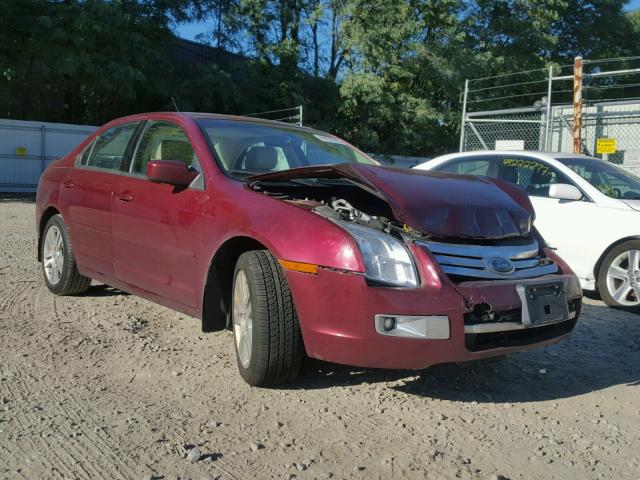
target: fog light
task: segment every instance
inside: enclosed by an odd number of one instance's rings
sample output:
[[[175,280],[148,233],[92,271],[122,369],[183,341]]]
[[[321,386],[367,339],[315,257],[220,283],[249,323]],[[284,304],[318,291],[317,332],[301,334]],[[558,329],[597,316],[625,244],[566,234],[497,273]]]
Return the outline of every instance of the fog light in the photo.
[[[376,332],[382,335],[412,338],[431,339],[448,339],[450,336],[450,331],[449,320],[447,316],[417,316],[395,315],[375,315],[375,326]]]
[[[396,321],[394,317],[384,317],[383,324],[383,328],[385,332],[389,332],[394,329],[396,325]]]

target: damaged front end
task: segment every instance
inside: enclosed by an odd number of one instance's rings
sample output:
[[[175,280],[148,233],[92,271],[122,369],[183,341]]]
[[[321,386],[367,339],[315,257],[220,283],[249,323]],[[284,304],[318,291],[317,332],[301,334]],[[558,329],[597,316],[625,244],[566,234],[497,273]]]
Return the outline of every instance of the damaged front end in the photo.
[[[423,277],[430,274],[437,276],[437,283],[454,290],[463,300],[460,311],[463,322],[466,349],[471,352],[522,346],[541,342],[570,332],[578,315],[582,294],[577,280],[563,261],[551,252],[533,227],[534,212],[526,194],[517,186],[485,178],[396,169],[354,164],[312,167],[270,173],[252,177],[249,184],[252,189],[323,216],[347,231],[358,244],[365,266],[364,276],[368,284],[375,287],[417,288],[434,280]],[[394,321],[392,315],[377,315],[376,331],[382,335],[388,335],[380,325]],[[407,317],[408,326],[417,317]],[[431,311],[424,314],[442,314],[442,311]],[[428,317],[439,322],[442,317]]]
[[[389,268],[397,268],[396,280],[389,284],[396,286],[418,286],[406,245],[413,244],[425,249],[453,283],[482,279],[502,280],[533,278],[558,272],[558,266],[543,252],[544,243],[532,227],[534,213],[527,196],[518,187],[489,179],[353,164],[302,168],[253,176],[249,186],[255,190],[312,211],[337,223],[355,238],[362,250],[372,252],[373,256],[396,261],[371,265],[371,281],[385,277],[381,272]]]

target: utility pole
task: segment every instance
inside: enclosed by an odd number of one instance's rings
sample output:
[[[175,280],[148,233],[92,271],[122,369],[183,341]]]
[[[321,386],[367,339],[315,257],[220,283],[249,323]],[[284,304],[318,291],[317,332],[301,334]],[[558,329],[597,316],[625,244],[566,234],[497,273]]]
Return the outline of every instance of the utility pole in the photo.
[[[573,108],[574,112],[573,117],[573,153],[578,154],[582,153],[582,97],[583,75],[583,57],[576,57],[574,61],[573,104]]]
[[[553,65],[550,65],[548,75],[548,85],[546,105],[545,127],[544,146],[544,150],[549,151],[551,150],[550,132],[551,122],[551,114],[552,110],[551,105],[552,99],[553,77]]]
[[[465,132],[466,116],[468,93],[469,85],[469,81],[470,80],[466,79],[464,89],[462,110],[461,127],[460,136],[459,151],[461,152],[465,151]]]

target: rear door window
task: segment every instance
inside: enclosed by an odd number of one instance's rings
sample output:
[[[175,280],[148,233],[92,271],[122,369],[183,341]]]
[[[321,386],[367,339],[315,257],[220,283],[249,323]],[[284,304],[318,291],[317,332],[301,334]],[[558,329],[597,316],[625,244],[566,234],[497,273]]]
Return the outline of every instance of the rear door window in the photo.
[[[479,176],[488,176],[491,169],[493,158],[491,157],[483,157],[479,158],[464,158],[450,161],[434,169],[437,171],[461,174],[465,174]]]
[[[77,157],[76,164],[79,165],[86,166],[93,147],[95,144],[95,139],[87,145],[82,153]]]
[[[96,139],[85,162],[84,156],[81,161],[85,166],[109,170],[120,170],[123,164],[129,143],[136,130],[138,122],[120,125],[107,130]]]

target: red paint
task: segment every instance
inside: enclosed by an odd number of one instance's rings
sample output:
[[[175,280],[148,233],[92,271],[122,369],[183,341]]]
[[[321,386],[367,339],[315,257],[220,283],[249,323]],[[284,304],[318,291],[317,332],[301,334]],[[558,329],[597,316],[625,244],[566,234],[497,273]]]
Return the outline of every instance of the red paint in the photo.
[[[374,368],[421,369],[435,364],[473,360],[526,350],[555,342],[562,338],[557,338],[541,343],[517,347],[492,349],[479,352],[471,352],[466,349],[463,314],[472,310],[465,306],[461,295],[447,284],[437,288],[426,286],[416,289],[372,288],[367,286],[362,276],[321,270],[318,276],[288,271],[286,275],[296,302],[306,351],[310,357],[342,364]],[[372,318],[379,313],[387,314],[391,313],[409,315],[449,315],[451,332],[449,340],[429,340],[389,337],[376,334]],[[457,288],[466,296],[482,299],[497,311],[519,308],[521,304],[514,283],[470,282],[474,284]],[[547,280],[559,280],[557,275],[548,275]]]
[[[482,298],[495,308],[520,306],[513,282],[475,282],[468,286],[452,284],[426,250],[410,246],[422,283],[415,289],[370,287],[363,281],[364,263],[352,237],[330,220],[302,208],[252,190],[245,183],[229,178],[221,171],[195,119],[202,116],[176,113],[151,113],[122,118],[105,125],[67,156],[51,164],[40,180],[36,207],[38,227],[46,210],[56,209],[68,226],[79,269],[85,275],[201,319],[207,276],[213,257],[226,242],[238,237],[250,238],[272,252],[277,258],[321,266],[317,275],[287,271],[308,354],[318,358],[355,365],[400,368],[419,368],[439,362],[463,360],[501,354],[517,349],[502,349],[473,354],[465,349],[462,316],[469,308],[464,299]],[[300,169],[282,174],[262,175],[259,179],[311,176],[347,177],[388,201],[398,219],[416,228],[441,236],[486,237],[514,235],[534,214],[524,193],[491,180],[351,164]],[[185,132],[201,163],[205,189],[175,187],[188,181],[185,166],[151,161],[147,173],[166,184],[143,176],[76,167],[73,163],[86,145],[105,130],[121,123],[152,119],[177,123]],[[451,323],[451,339],[430,341],[384,337],[374,332],[374,314],[449,315]],[[565,264],[559,262],[565,276],[571,274]],[[234,117],[214,117],[233,121]]]

